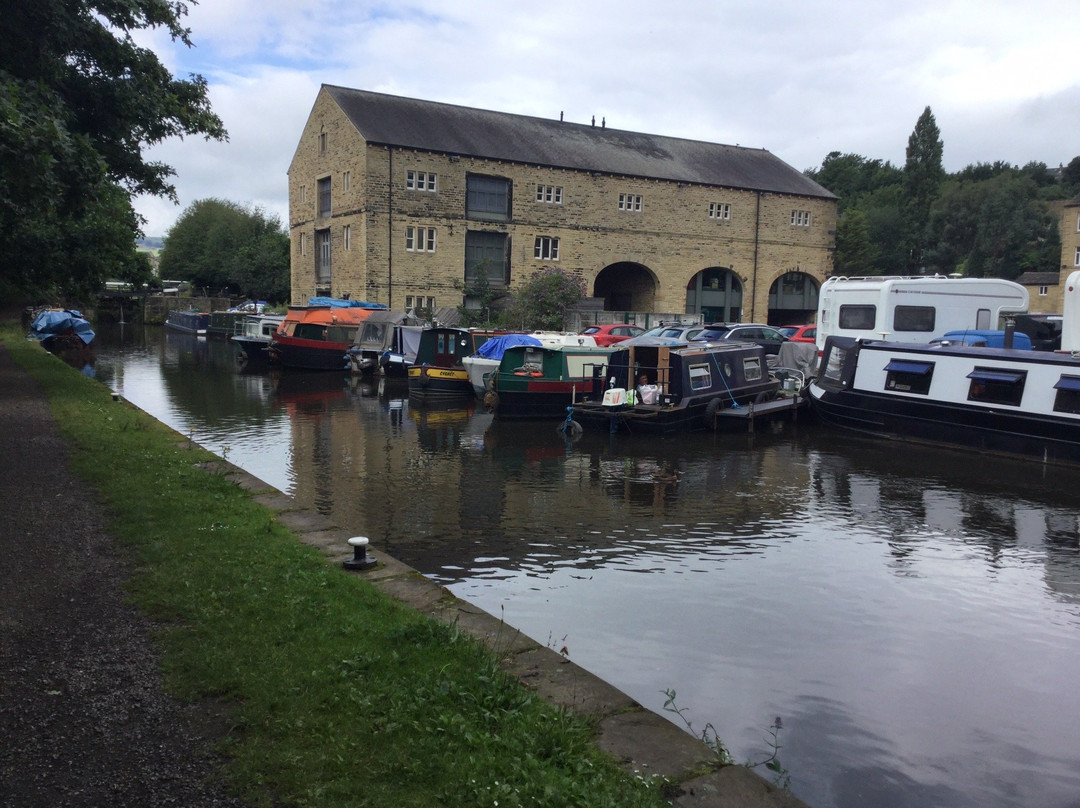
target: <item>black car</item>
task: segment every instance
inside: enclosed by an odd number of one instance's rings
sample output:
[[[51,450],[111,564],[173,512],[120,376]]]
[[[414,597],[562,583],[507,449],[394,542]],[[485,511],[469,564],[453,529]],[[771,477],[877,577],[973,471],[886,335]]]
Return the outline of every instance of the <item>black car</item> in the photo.
[[[780,347],[787,339],[779,330],[771,326],[751,323],[721,324],[708,324],[703,331],[693,338],[694,341],[735,340],[754,343],[764,346],[766,355],[778,355]]]

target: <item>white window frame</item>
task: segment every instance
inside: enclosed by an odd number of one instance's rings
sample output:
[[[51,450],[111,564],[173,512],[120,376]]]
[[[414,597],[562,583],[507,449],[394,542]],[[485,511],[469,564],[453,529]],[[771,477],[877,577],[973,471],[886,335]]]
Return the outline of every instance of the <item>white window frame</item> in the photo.
[[[1048,286],[1039,286],[1038,295],[1041,296],[1047,296],[1048,292]]]
[[[731,216],[731,207],[730,203],[710,203],[709,210],[709,217],[718,220],[730,220]]]
[[[538,260],[542,260],[559,261],[559,237],[537,236],[534,243],[534,258]]]
[[[351,171],[344,171],[342,174],[342,192],[349,191],[351,187]]]
[[[351,250],[351,225],[343,225],[343,250]]]
[[[642,212],[643,200],[641,195],[620,193],[618,207],[619,211],[632,212]]]
[[[307,203],[307,185],[301,185],[299,191],[300,203]]]
[[[1074,266],[1080,267],[1080,246],[1077,246],[1075,250]]]
[[[433,172],[428,172],[409,169],[406,175],[406,188],[410,190],[432,192],[437,192],[437,174]]]
[[[560,186],[556,186],[537,184],[537,190],[536,201],[540,203],[562,205],[563,188]]]
[[[299,251],[301,256],[307,256],[306,237],[306,233],[301,232],[298,239],[299,245]]]
[[[406,226],[405,231],[406,252],[422,252],[435,253],[437,244],[437,235],[436,228],[432,227],[426,227]]]
[[[810,227],[811,219],[811,212],[807,210],[792,210],[791,215],[791,225],[799,227]]]

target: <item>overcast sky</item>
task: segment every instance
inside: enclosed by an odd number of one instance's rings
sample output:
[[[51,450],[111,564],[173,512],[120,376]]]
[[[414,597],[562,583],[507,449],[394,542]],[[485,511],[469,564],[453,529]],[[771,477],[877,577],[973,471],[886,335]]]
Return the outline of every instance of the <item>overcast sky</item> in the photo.
[[[146,197],[135,202],[149,236],[165,235],[182,211],[198,199],[215,197],[259,207],[287,222],[287,170],[304,124],[322,83],[467,106],[586,123],[594,116],[611,128],[764,148],[799,170],[818,167],[831,150],[903,164],[908,137],[925,106],[931,107],[942,135],[946,171],[979,162],[1066,164],[1080,153],[1080,71],[1076,67],[1076,0],[910,0],[904,4],[868,0],[648,0],[387,0],[202,0],[184,19],[196,47],[188,49],[157,33],[139,36],[179,78],[195,72],[208,80],[211,103],[230,133],[228,144],[209,143],[199,138],[169,141],[145,155],[175,167],[180,204]]]

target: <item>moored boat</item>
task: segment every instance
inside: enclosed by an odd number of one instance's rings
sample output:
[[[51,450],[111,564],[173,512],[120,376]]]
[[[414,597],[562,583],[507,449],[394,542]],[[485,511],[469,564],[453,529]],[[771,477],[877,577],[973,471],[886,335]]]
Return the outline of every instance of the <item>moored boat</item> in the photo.
[[[505,352],[508,348],[523,345],[537,346],[542,344],[541,340],[533,335],[514,333],[489,338],[481,345],[474,354],[463,358],[462,361],[475,394],[479,397],[484,395],[491,386],[491,376],[498,368]]]
[[[414,359],[422,327],[417,319],[404,312],[393,312],[386,309],[372,312],[358,332],[354,342],[347,352],[347,357],[351,371],[363,375],[383,374],[388,376],[403,375]]]
[[[825,342],[819,373],[806,389],[812,409],[820,420],[834,426],[894,439],[924,442],[968,450],[1025,457],[1044,463],[1080,463],[1080,359],[1070,353],[974,346],[955,341],[930,345],[830,337]]]
[[[485,403],[500,418],[522,418],[565,417],[568,407],[585,396],[599,391],[603,384],[602,373],[614,349],[585,344],[565,344],[518,345],[507,348],[497,369],[491,377],[491,388],[484,396]]]
[[[794,411],[799,406],[795,391],[782,391],[779,377],[771,373],[766,362],[765,348],[757,344],[726,340],[713,342],[682,342],[645,337],[617,344],[603,376],[604,385],[572,406],[572,418],[583,425],[598,424],[612,431],[624,427],[633,432],[668,434],[689,429],[716,428],[722,417],[732,413],[752,423],[754,417],[777,412]]]
[[[210,313],[192,309],[185,310],[175,309],[168,313],[165,323],[166,327],[173,330],[205,337],[209,324]]]
[[[90,324],[80,311],[72,309],[44,309],[36,314],[30,326],[30,336],[40,342],[46,349],[51,350],[62,347],[86,347],[94,340],[95,334]]]
[[[255,367],[267,364],[270,360],[269,348],[274,333],[284,320],[286,315],[274,314],[247,314],[243,321],[236,324],[237,332],[232,335],[231,340],[237,348],[237,359],[241,368]]]
[[[247,312],[238,310],[219,310],[210,313],[206,331],[207,336],[227,339],[236,333],[239,326],[247,315]]]
[[[462,360],[476,352],[477,348],[493,336],[496,332],[441,326],[424,329],[421,333],[414,362],[408,369],[408,386],[410,399],[422,402],[474,396],[473,388]]]
[[[346,371],[349,366],[346,356],[355,339],[358,328],[374,311],[384,309],[380,304],[322,298],[312,298],[307,306],[290,306],[282,323],[274,333],[269,349],[270,358],[285,368],[305,370],[334,371]]]

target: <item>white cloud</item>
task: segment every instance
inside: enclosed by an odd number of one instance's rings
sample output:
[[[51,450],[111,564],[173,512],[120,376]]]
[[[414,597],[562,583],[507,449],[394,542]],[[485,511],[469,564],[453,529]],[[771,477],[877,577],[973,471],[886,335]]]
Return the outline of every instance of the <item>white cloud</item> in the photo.
[[[149,155],[177,168],[181,208],[140,200],[149,234],[163,233],[190,202],[211,196],[260,205],[286,219],[287,167],[320,84],[330,83],[476,107],[583,122],[605,118],[609,127],[766,148],[798,169],[817,166],[829,151],[852,152],[902,165],[908,137],[925,106],[932,107],[944,140],[946,169],[956,170],[972,162],[1067,162],[1080,152],[1075,136],[1080,120],[1080,79],[1071,65],[1071,5],[1063,0],[1035,0],[1023,5],[997,0],[913,0],[905,5],[848,0],[823,5],[785,0],[674,0],[665,4],[636,0],[556,0],[507,4],[490,0],[406,0],[400,3],[341,0],[208,0],[189,9],[194,49],[179,47],[159,35],[144,37],[176,74],[200,73],[210,82],[212,104],[231,132],[229,144],[207,144],[199,139],[163,144]]]

